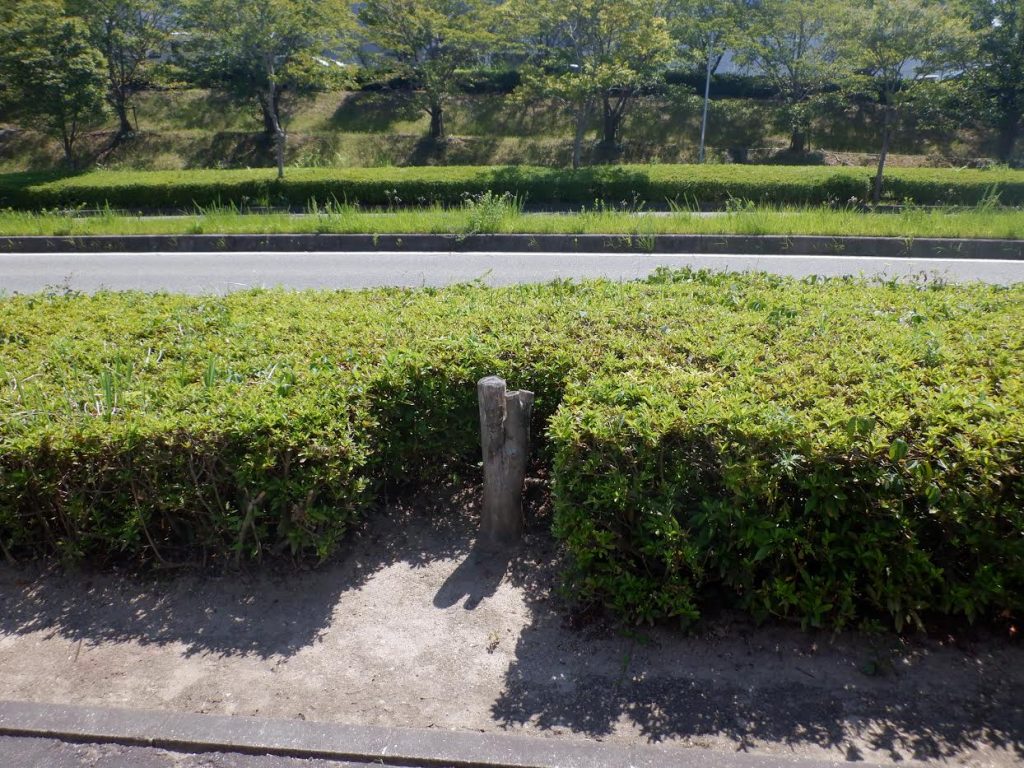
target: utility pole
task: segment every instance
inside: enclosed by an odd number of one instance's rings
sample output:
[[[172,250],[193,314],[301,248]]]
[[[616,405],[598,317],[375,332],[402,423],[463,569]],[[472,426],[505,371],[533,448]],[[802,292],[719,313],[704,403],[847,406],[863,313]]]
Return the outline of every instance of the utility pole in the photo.
[[[709,110],[709,100],[712,71],[712,51],[710,45],[707,52],[706,71],[706,77],[702,120],[699,149],[699,163],[703,164],[705,162],[706,148],[706,133]]]

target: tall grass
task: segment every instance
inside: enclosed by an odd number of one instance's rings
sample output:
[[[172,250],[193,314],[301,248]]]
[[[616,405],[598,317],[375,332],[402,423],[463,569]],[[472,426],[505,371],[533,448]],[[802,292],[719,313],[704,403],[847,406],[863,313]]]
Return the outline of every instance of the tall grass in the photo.
[[[249,212],[233,204],[197,207],[191,215],[172,217],[125,216],[107,209],[90,216],[61,212],[0,211],[0,236],[138,235],[331,233],[336,234],[400,234],[429,233],[458,235],[492,233],[562,234],[620,234],[641,235],[678,234],[800,235],[1024,239],[1024,210],[983,206],[973,209],[936,209],[908,208],[896,213],[872,213],[854,209],[768,207],[736,204],[728,210],[710,215],[678,207],[667,213],[616,209],[599,205],[567,213],[526,213],[520,200],[509,195],[485,194],[469,197],[458,207],[395,208],[387,211],[364,210],[347,202],[311,203],[303,214]]]

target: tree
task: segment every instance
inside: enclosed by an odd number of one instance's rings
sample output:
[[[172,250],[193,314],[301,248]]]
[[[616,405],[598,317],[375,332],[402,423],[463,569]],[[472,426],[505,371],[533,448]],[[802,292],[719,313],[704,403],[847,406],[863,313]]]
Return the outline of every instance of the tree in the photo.
[[[190,36],[190,64],[202,79],[240,97],[255,99],[261,111],[265,133],[274,143],[279,177],[283,177],[286,136],[282,116],[283,93],[317,87],[319,79],[329,72],[316,61],[343,35],[352,13],[342,0],[185,0],[185,18]]]
[[[757,69],[770,81],[786,109],[790,130],[790,150],[799,153],[805,152],[810,127],[812,99],[834,81],[839,63],[827,31],[830,21],[846,12],[847,4],[838,5],[827,0],[763,0],[748,9],[743,18],[737,46],[738,60],[748,67]]]
[[[395,64],[403,74],[417,83],[423,97],[422,107],[430,117],[429,137],[436,142],[446,139],[445,112],[446,104],[456,87],[455,70],[473,63],[491,44],[494,38],[488,26],[491,6],[481,0],[365,0],[357,14],[367,40],[377,47],[382,55]]]
[[[104,110],[103,56],[90,44],[87,28],[80,19],[66,15],[60,0],[24,0],[6,15],[0,28],[0,74],[5,82],[7,102],[18,115],[30,125],[60,141],[68,167],[75,168],[75,145],[83,130],[100,119]]]
[[[101,51],[106,61],[108,100],[119,122],[118,138],[133,133],[129,112],[133,95],[145,84],[145,76],[150,53],[158,49],[167,36],[164,24],[165,13],[162,0],[68,0],[69,12],[81,17],[88,27],[92,44]]]
[[[520,40],[526,41],[534,52],[524,78],[524,92],[560,101],[572,114],[575,126],[573,149],[573,167],[579,167],[583,140],[588,126],[599,110],[602,118],[602,145],[607,151],[617,147],[621,124],[629,106],[644,87],[657,80],[669,58],[672,46],[665,19],[659,15],[654,0],[512,0],[510,8]]]
[[[866,3],[849,7],[836,31],[837,42],[853,69],[852,83],[866,83],[875,91],[882,113],[882,142],[872,194],[873,203],[877,204],[881,198],[885,166],[891,146],[892,131],[904,106],[914,98],[926,82],[962,66],[970,48],[972,36],[968,21],[951,3],[940,0],[870,0]]]
[[[699,148],[699,161],[703,162],[705,158],[706,135],[710,98],[711,79],[737,34],[739,17],[738,13],[744,5],[742,0],[666,0],[662,8],[662,13],[668,22],[670,34],[679,47],[684,57],[705,71],[704,101]]]
[[[966,8],[978,41],[978,58],[970,78],[982,100],[982,106],[986,115],[998,131],[998,157],[1007,163],[1014,158],[1017,144],[1024,126],[1024,9],[1019,0],[967,0]]]

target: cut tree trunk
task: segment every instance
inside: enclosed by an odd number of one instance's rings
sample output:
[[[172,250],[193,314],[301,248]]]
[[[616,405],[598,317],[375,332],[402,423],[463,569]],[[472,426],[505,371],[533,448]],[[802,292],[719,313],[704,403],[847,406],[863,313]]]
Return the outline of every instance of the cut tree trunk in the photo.
[[[506,382],[498,376],[490,376],[480,380],[477,384],[484,474],[483,504],[479,543],[484,547],[504,549],[521,543],[524,527],[522,503],[522,491],[529,455],[531,411],[534,399],[533,393],[525,390],[508,392]]]

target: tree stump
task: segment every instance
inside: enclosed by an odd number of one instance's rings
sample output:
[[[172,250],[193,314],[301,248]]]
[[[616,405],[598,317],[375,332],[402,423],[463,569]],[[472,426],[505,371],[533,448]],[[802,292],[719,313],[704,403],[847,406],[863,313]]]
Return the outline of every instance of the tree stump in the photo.
[[[522,490],[529,456],[530,422],[534,393],[525,390],[508,392],[505,381],[498,376],[489,376],[478,381],[478,393],[484,476],[483,507],[480,535],[480,545],[500,548],[513,547],[521,542],[524,528],[524,518],[522,506]]]

